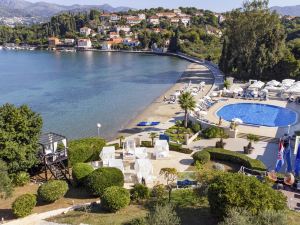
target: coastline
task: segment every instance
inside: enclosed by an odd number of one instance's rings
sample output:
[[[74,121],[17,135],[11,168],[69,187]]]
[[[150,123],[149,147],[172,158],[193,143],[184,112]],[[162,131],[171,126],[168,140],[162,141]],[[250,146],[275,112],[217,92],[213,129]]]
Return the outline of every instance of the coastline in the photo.
[[[163,103],[164,95],[168,98],[178,90],[182,89],[183,86],[187,84],[191,81],[192,85],[196,86],[202,81],[206,82],[204,89],[204,91],[197,96],[196,99],[199,99],[206,95],[213,87],[214,81],[214,77],[212,73],[209,68],[203,65],[196,63],[190,63],[182,74],[180,78],[176,82],[176,83],[160,96],[153,101],[153,102],[140,112],[127,124],[118,132],[116,137],[112,140],[117,140],[117,136],[122,135],[126,137],[139,133],[147,131],[147,132],[154,131],[159,131],[162,129],[155,127],[137,127],[137,124],[142,121],[153,122],[153,121],[161,123],[160,127],[171,120],[172,118],[177,119],[182,119],[183,112],[178,104],[173,104]]]

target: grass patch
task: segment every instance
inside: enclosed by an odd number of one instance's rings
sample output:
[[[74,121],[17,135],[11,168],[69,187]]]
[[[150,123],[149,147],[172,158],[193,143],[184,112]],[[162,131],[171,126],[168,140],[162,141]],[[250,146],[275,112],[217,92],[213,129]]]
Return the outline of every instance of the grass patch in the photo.
[[[85,212],[84,210],[80,211],[75,211],[62,215],[48,219],[48,221],[53,222],[66,224],[77,225],[81,223],[85,224],[96,225],[122,225],[129,222],[134,219],[142,217],[145,217],[148,211],[144,208],[140,206],[135,205],[131,205],[121,210],[116,213],[108,213],[102,210],[101,210],[100,206],[96,206],[89,212]]]

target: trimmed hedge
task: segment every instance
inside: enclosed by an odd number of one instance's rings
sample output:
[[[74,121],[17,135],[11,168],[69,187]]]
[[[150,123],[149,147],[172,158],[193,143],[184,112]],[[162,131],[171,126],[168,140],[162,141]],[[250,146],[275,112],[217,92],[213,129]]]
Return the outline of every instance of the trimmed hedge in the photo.
[[[99,159],[99,155],[102,149],[106,144],[106,141],[103,139],[95,137],[96,138],[88,138],[73,140],[69,142],[68,155],[68,157],[70,165],[74,165],[77,163],[82,163],[94,161],[98,161]]]
[[[202,165],[203,165],[209,162],[210,160],[210,153],[207,151],[201,151],[197,152],[192,156],[195,162],[197,161],[198,162]]]
[[[37,202],[36,197],[35,195],[29,194],[25,194],[20,196],[13,202],[12,206],[12,210],[14,215],[19,218],[20,217],[25,217],[31,214],[31,213]]]
[[[68,185],[65,181],[59,180],[51,180],[41,185],[38,189],[38,197],[44,201],[50,203],[54,202],[59,199],[61,198],[67,193],[68,189]]]
[[[90,164],[84,163],[78,163],[74,165],[72,169],[72,175],[74,183],[78,186],[83,185],[88,175],[94,171],[94,169]]]
[[[88,175],[86,183],[88,191],[93,195],[98,197],[102,196],[106,188],[113,186],[116,186],[123,187],[124,183],[124,176],[121,170],[120,170],[116,168],[104,167],[106,168],[100,168],[95,170],[89,175]]]
[[[122,187],[114,186],[110,186],[112,187],[108,187],[104,192],[102,197],[101,198],[101,204],[103,208],[111,212],[115,212],[129,205],[130,201],[130,194],[128,190]]]
[[[120,144],[118,143],[113,143],[115,144],[106,145],[109,146],[114,146],[116,150],[120,149]]]
[[[181,153],[188,154],[192,154],[193,152],[194,151],[186,148],[183,148],[181,144],[173,143],[169,143],[169,147],[170,151],[180,152]]]
[[[240,153],[227,150],[218,148],[207,148],[201,151],[202,152],[208,152],[210,155],[210,159],[213,160],[217,160],[229,162],[241,165],[251,169],[265,171],[266,169],[266,165],[265,167],[264,163],[259,160],[255,159],[251,159],[251,158],[245,155]],[[193,155],[194,160],[197,161],[197,158],[194,158],[195,157],[197,157],[197,153]]]

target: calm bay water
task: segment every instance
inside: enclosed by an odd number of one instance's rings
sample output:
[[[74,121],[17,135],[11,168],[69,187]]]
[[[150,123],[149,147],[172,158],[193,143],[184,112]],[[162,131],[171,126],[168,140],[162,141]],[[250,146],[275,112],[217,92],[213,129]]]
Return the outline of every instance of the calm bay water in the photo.
[[[142,110],[154,100],[172,86],[180,76],[188,64],[188,62],[174,58],[140,54],[110,53],[91,52],[63,53],[40,51],[0,51],[0,104],[11,103],[18,105],[27,104],[35,111],[41,114],[44,121],[44,131],[51,131],[66,135],[69,138],[96,136],[98,131],[96,125],[99,121],[103,125],[100,131],[101,135],[107,138],[111,138]]]

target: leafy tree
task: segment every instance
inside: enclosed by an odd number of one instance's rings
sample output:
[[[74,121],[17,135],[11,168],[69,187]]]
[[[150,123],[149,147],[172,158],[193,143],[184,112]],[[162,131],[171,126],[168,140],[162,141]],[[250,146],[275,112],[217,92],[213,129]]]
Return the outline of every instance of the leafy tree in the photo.
[[[190,92],[183,92],[179,97],[179,104],[181,108],[181,109],[185,111],[185,119],[184,124],[185,122],[185,128],[189,127],[188,126],[188,115],[189,111],[193,111],[194,110],[196,106],[196,102],[194,98],[191,94]]]
[[[169,203],[171,200],[171,195],[173,187],[172,185],[176,180],[178,176],[178,173],[176,169],[174,168],[162,168],[160,171],[160,175],[163,175],[165,180],[166,180],[167,184],[167,186],[169,193]]]
[[[118,137],[119,140],[120,148],[122,148],[122,141],[126,138],[122,135]]]
[[[7,170],[8,169],[6,163],[1,160],[0,161],[0,181],[1,179],[0,186],[0,199],[2,198],[6,198],[11,196],[13,190],[13,186],[11,180],[8,175]]]
[[[17,107],[13,105],[9,104],[4,104],[0,109],[0,159],[7,163],[9,173],[16,173],[20,171],[25,171],[35,165],[38,161],[37,156],[38,144],[38,140],[41,132],[42,126],[42,119],[40,115],[32,111],[28,106],[24,105]]]
[[[274,211],[284,210],[286,207],[286,197],[282,193],[272,189],[271,187],[266,184],[259,181],[256,177],[252,177],[246,176],[242,174],[232,173],[221,173],[214,178],[211,182],[208,189],[208,198],[210,206],[211,212],[215,215],[221,217],[225,217],[229,210],[234,207],[241,208],[256,216],[259,212],[267,210],[276,210]]]
[[[241,9],[236,9],[227,15],[226,22],[226,28],[224,36],[223,50],[219,65],[224,73],[239,76],[244,79],[253,78],[258,79],[262,79],[265,72],[273,68],[283,58],[286,47],[285,44],[285,32],[278,15],[275,13],[271,13],[268,7],[268,0],[246,1]]]
[[[259,141],[259,137],[256,135],[252,134],[248,134],[247,137],[248,142],[249,140],[248,148],[252,148],[252,144],[254,141],[254,143]]]

